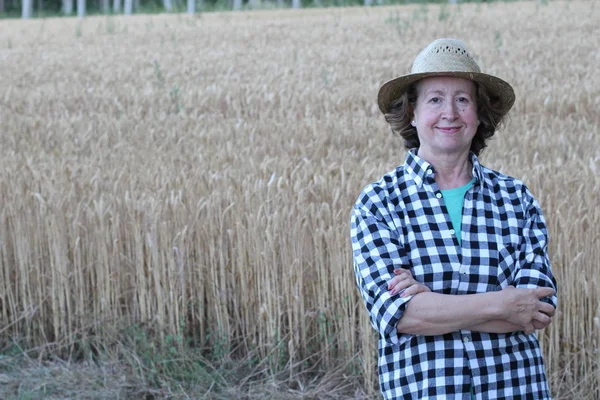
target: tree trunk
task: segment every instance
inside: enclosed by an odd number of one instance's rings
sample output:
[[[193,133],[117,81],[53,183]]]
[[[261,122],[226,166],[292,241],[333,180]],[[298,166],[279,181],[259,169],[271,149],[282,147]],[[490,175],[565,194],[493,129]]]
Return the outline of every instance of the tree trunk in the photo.
[[[124,3],[124,14],[127,15],[132,15],[133,9],[133,0],[125,0]]]
[[[240,10],[242,7],[242,0],[233,0],[233,10]]]
[[[73,12],[73,0],[63,0],[63,13],[68,16],[72,14]]]
[[[31,18],[32,10],[32,0],[22,0],[22,17],[23,19],[27,19]]]
[[[293,9],[297,9],[301,8],[301,1],[299,0],[292,0],[292,7]]]
[[[167,12],[171,12],[173,7],[172,6],[172,0],[163,0],[163,4],[165,9]]]
[[[285,5],[284,0],[277,0],[277,3],[278,7],[283,8]]]
[[[195,0],[187,0],[187,13],[192,15],[195,14],[196,10],[196,5]]]
[[[85,0],[77,0],[77,14],[79,18],[83,18],[85,16],[86,10],[86,4]]]
[[[102,12],[105,14],[109,14],[110,10],[110,0],[101,0],[102,8]]]
[[[119,14],[121,11],[121,0],[113,0],[113,14]]]
[[[0,0],[0,13],[4,13],[5,9],[5,7],[4,0]]]
[[[249,5],[251,9],[256,9],[260,8],[260,0],[249,0]]]
[[[364,0],[364,6],[368,6],[372,5],[372,0]]]

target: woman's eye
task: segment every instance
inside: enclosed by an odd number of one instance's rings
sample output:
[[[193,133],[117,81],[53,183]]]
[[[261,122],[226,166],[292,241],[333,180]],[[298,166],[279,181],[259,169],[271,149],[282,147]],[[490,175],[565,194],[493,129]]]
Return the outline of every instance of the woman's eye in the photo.
[[[429,100],[432,103],[438,103],[440,102],[440,98],[436,97],[434,97]]]
[[[463,103],[468,103],[469,101],[469,99],[465,97],[459,97],[457,100],[458,102]]]

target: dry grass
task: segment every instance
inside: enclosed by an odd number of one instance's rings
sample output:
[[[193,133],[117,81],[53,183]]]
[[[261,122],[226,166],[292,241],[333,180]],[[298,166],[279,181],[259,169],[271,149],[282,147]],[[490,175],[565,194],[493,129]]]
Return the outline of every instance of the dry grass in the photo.
[[[197,17],[161,16],[3,21],[0,27],[0,64],[4,77],[0,82],[0,340],[38,350],[35,355],[68,357],[89,342],[115,344],[115,331],[138,323],[164,343],[188,337],[194,345],[211,348],[214,356],[256,356],[260,367],[286,374],[290,383],[298,376],[336,370],[339,376],[362,376],[367,393],[375,376],[375,339],[354,284],[349,237],[349,209],[363,186],[404,161],[401,140],[391,136],[374,103],[379,85],[408,70],[415,54],[435,37],[462,37],[485,69],[512,82],[518,95],[511,121],[483,155],[484,164],[525,180],[541,203],[550,226],[553,267],[560,289],[560,312],[541,338],[554,395],[562,399],[600,397],[599,229],[600,162],[598,50],[600,8],[593,1],[551,2],[547,6],[539,2],[455,6],[420,6],[210,14]]]

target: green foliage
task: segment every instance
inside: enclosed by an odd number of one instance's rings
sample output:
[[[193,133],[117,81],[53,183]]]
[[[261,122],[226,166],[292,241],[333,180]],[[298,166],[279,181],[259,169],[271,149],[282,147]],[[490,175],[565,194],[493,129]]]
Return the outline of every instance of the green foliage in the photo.
[[[404,34],[406,30],[410,27],[411,21],[408,16],[404,17],[401,15],[399,11],[394,11],[383,21],[387,24],[394,26],[400,36]]]
[[[114,34],[116,30],[115,24],[116,26],[116,24],[113,18],[106,18],[106,34]]]
[[[207,336],[205,345],[208,345],[209,349],[208,352],[208,356],[212,359],[217,360],[221,360],[227,357],[231,352],[231,342],[228,333],[209,332]]]
[[[172,90],[171,88],[170,96],[177,114],[181,112],[183,108],[182,103],[181,105],[180,91],[179,87],[175,86],[173,86]]]
[[[43,0],[43,10],[37,10],[38,2],[34,2],[34,10],[32,17],[37,18],[56,17],[65,16],[62,10],[62,0]],[[364,5],[364,0],[302,0],[302,8],[323,7],[337,7],[360,6]],[[197,0],[196,14],[203,12],[232,10],[231,0],[203,0],[200,5]],[[139,7],[133,10],[133,14],[151,14],[166,13],[161,0],[140,0]],[[427,8],[427,4],[447,4],[448,0],[374,0],[372,6],[385,5],[412,4],[417,3]],[[6,2],[5,7],[5,12],[0,14],[0,18],[21,18],[20,2]],[[86,15],[107,15],[103,12],[100,0],[86,0]],[[173,0],[172,13],[184,13],[188,10],[186,0]],[[508,2],[517,0],[458,0],[458,4],[474,2],[478,3],[478,9],[483,1],[489,4],[501,1]],[[263,0],[259,8],[272,9],[279,7],[277,0]],[[248,0],[244,0],[242,10],[249,10]],[[284,7],[291,7],[291,0],[284,0]],[[114,15],[111,0],[111,8],[107,16]],[[538,0],[544,5],[548,4],[550,0]],[[74,8],[72,16],[76,15],[76,3]],[[399,32],[403,32],[404,28],[399,28]]]
[[[2,371],[6,366],[3,361],[14,357],[23,354],[23,349],[19,344],[15,342],[7,343],[6,346],[0,350],[0,371]]]
[[[202,354],[200,349],[192,347],[188,341],[181,335],[166,336],[163,343],[157,338],[149,334],[149,332],[138,325],[134,325],[126,331],[124,338],[132,366],[137,365],[138,371],[143,374],[150,387],[162,387],[166,384],[171,385],[176,384],[184,386],[198,386],[218,390],[227,386],[225,378]]]
[[[429,11],[428,6],[426,2],[422,2],[419,8],[419,9],[414,11],[413,14],[413,18],[416,20],[421,20],[425,22],[429,21],[428,20],[428,13]]]
[[[17,341],[0,344],[0,398],[36,399],[49,398],[73,398],[62,395],[68,390],[65,386],[82,386],[77,384],[77,371],[58,380],[50,379],[47,372],[54,362],[58,363],[57,369],[64,370],[61,365],[76,365],[80,363],[83,370],[93,366],[119,366],[115,372],[120,383],[114,382],[115,386],[121,386],[122,394],[128,393],[127,398],[153,398],[158,393],[193,393],[201,398],[229,399],[228,390],[237,386],[242,379],[249,384],[256,380],[263,381],[271,375],[263,373],[252,375],[259,365],[268,361],[253,353],[241,359],[234,359],[229,336],[213,333],[207,337],[205,343],[196,343],[182,332],[187,331],[183,318],[178,329],[183,333],[162,336],[155,330],[146,325],[135,324],[115,332],[105,332],[99,335],[75,339],[64,348],[68,361],[58,358],[58,353],[40,348],[25,350]],[[103,376],[94,376],[80,383],[86,386],[86,391],[101,390],[105,384]],[[24,365],[36,365],[26,377],[21,371]],[[118,398],[107,392],[105,396],[93,398]],[[202,397],[203,393],[211,396]]]
[[[439,11],[438,20],[441,22],[446,21],[450,16],[450,12],[447,5],[445,4],[441,6]]]
[[[324,70],[323,70],[321,75],[323,83],[325,86],[329,85],[328,74],[328,72]]]
[[[502,34],[501,31],[497,30],[494,33],[494,43],[496,48],[500,50],[502,48],[503,44]]]
[[[147,33],[151,31],[154,27],[153,21],[150,18],[145,24],[146,31]]]
[[[175,113],[178,114],[183,110],[182,95],[181,89],[177,85],[173,85],[168,93],[169,98],[172,105]],[[156,86],[161,90],[164,90],[167,86],[166,80],[160,65],[158,61],[153,60],[154,73]]]
[[[76,26],[75,29],[75,37],[80,38],[82,35],[82,25],[80,21]]]
[[[157,85],[161,88],[164,88],[165,84],[165,79],[163,74],[161,70],[160,63],[159,65],[158,61],[154,60],[153,63],[154,69],[154,73]]]

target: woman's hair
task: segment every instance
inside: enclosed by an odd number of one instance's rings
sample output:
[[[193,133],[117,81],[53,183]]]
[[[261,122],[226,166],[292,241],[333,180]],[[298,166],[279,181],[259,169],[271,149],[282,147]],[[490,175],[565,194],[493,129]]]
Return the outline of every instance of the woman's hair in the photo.
[[[417,86],[417,81],[409,86],[407,90],[397,99],[392,102],[389,112],[385,114],[385,118],[390,125],[393,133],[398,134],[404,139],[404,144],[407,149],[418,148],[420,144],[416,128],[411,125],[418,95]],[[488,139],[492,137],[497,129],[503,122],[500,99],[489,94],[485,87],[474,82],[476,89],[476,99],[477,113],[480,123],[471,144],[471,149],[478,157],[487,144]]]

